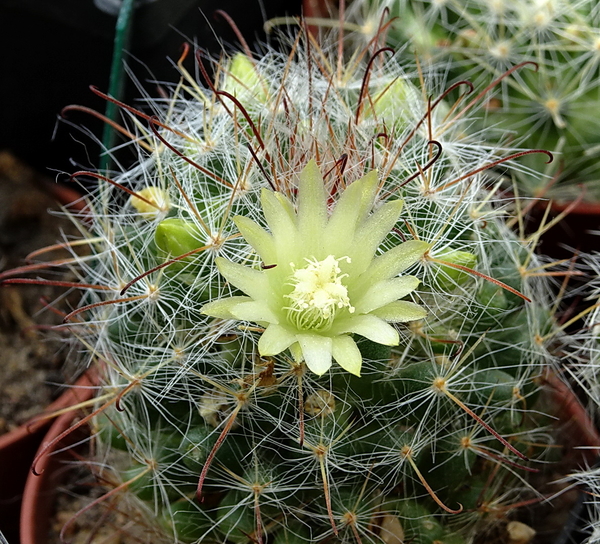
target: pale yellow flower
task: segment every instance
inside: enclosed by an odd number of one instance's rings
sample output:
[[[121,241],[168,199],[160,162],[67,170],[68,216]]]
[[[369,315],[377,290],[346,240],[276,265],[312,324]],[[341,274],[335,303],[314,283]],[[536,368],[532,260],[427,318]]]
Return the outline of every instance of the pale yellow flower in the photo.
[[[247,295],[222,298],[204,305],[201,312],[213,317],[254,322],[266,329],[257,343],[261,356],[273,356],[289,349],[297,361],[304,361],[310,370],[320,375],[329,370],[333,359],[349,372],[360,376],[362,356],[352,335],[358,335],[380,344],[395,346],[400,342],[398,331],[390,324],[424,319],[426,311],[414,302],[399,300],[414,290],[420,282],[415,276],[397,276],[422,257],[430,245],[420,241],[407,241],[379,255],[377,250],[400,217],[402,200],[390,200],[371,214],[379,186],[377,174],[373,171],[343,190],[330,216],[327,204],[328,197],[322,176],[315,162],[311,160],[300,174],[296,206],[283,194],[264,189],[261,196],[262,208],[270,233],[249,218],[241,216],[233,218],[240,232],[268,267],[258,270],[219,257],[216,262],[220,272],[231,284]]]

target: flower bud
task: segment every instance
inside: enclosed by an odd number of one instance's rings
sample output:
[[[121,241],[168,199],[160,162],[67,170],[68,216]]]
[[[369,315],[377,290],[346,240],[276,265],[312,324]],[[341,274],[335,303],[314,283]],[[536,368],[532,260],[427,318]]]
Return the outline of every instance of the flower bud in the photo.
[[[130,196],[130,203],[136,210],[142,218],[149,220],[155,219],[160,215],[166,213],[170,208],[170,202],[168,193],[164,190],[155,186],[149,186],[137,192],[135,196]]]
[[[170,257],[177,257],[201,247],[203,243],[200,238],[200,234],[197,228],[193,223],[177,218],[169,218],[159,223],[156,229],[155,236],[155,242],[158,248]]]

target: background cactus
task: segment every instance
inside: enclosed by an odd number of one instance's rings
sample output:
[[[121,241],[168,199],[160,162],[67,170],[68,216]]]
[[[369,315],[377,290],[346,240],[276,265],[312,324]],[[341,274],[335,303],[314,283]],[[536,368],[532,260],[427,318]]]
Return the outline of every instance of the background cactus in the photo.
[[[466,79],[485,85],[523,63],[530,63],[514,71],[499,84],[497,92],[489,94],[478,126],[502,128],[512,144],[531,149],[547,149],[556,154],[557,159],[552,165],[544,166],[541,157],[530,156],[521,163],[547,176],[532,176],[530,172],[518,175],[522,191],[529,195],[548,196],[561,200],[573,200],[580,195],[579,183],[585,183],[585,200],[596,201],[600,198],[600,177],[598,166],[600,119],[596,113],[599,99],[598,70],[600,39],[599,13],[595,2],[541,0],[532,2],[475,0],[465,2],[417,0],[377,0],[370,2],[361,0],[350,3],[347,16],[355,25],[350,27],[368,43],[386,21],[387,43],[410,57],[417,55],[422,62],[446,62],[453,81]],[[388,9],[388,18],[382,16],[384,7]],[[484,137],[489,138],[492,133],[485,131]]]
[[[549,291],[549,274],[569,274],[535,256],[536,235],[526,237],[520,228],[519,204],[502,199],[486,173],[500,163],[513,164],[510,154],[467,134],[471,119],[462,99],[448,101],[437,73],[360,49],[349,59],[337,58],[337,43],[320,47],[302,32],[287,55],[268,50],[257,60],[238,55],[217,65],[209,90],[202,87],[185,71],[166,102],[153,104],[156,117],[145,127],[134,109],[123,112],[140,151],[139,165],[110,179],[99,176],[101,185],[78,222],[89,253],[79,256],[74,249],[83,242],[70,242],[84,295],[80,307],[66,317],[86,352],[85,362],[99,367],[102,381],[93,422],[95,472],[127,501],[157,520],[152,541],[211,542],[374,542],[459,543],[505,537],[509,521],[531,522],[518,506],[534,504],[551,491],[537,489],[528,477],[556,458],[551,414],[540,398],[544,374],[557,365],[555,349],[564,334],[553,318],[558,304]],[[359,179],[377,179],[370,202],[359,199],[355,224],[374,247],[362,269],[347,262],[361,257],[361,247],[329,250],[339,269],[332,281],[348,290],[336,312],[348,312],[356,291],[374,308],[376,293],[351,287],[374,277],[417,277],[403,302],[417,312],[393,329],[399,341],[383,341],[369,328],[351,329],[363,363],[346,371],[334,348],[332,368],[304,364],[305,348],[265,352],[259,343],[270,320],[230,305],[222,312],[217,301],[260,290],[247,279],[288,265],[286,249],[318,247],[319,238],[302,239],[299,178],[309,172],[326,197],[329,222]],[[292,270],[327,261],[327,254],[292,263]],[[297,327],[322,338],[324,329],[310,320]],[[246,269],[243,282],[219,257]],[[263,252],[270,231],[277,238],[277,251]],[[398,261],[406,246],[419,248],[412,258]],[[379,319],[400,322],[389,308]],[[285,294],[294,289],[284,279],[280,288]]]

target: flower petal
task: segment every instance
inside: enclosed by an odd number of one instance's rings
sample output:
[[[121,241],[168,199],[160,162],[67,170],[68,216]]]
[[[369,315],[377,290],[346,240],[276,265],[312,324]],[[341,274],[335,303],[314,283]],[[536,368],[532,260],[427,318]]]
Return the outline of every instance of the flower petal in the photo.
[[[266,264],[277,264],[274,275],[281,278],[285,276],[291,262],[301,261],[302,259],[298,257],[298,248],[304,244],[298,244],[298,232],[296,226],[296,215],[294,211],[292,203],[282,194],[263,189],[261,196],[262,205],[264,214],[272,234],[276,256],[273,262]]]
[[[288,199],[283,195],[263,188],[261,195],[261,203],[264,215],[270,230],[275,240],[294,240],[297,232],[295,222],[295,214],[292,206]]]
[[[387,321],[396,323],[414,321],[424,319],[427,315],[427,311],[422,306],[408,301],[396,301],[373,311],[372,314]]]
[[[270,324],[260,338],[258,344],[258,349],[261,356],[272,356],[280,353],[297,341],[296,335],[279,325],[275,324]]]
[[[264,229],[248,217],[242,216],[235,216],[233,220],[245,240],[254,248],[265,264],[270,264],[274,263],[276,259],[276,255],[273,237]]]
[[[379,182],[376,170],[371,172],[349,185],[342,193],[328,222],[324,235],[325,247],[331,248],[332,253],[341,256],[347,253],[346,247],[351,244],[357,227],[367,216],[373,205]]]
[[[333,337],[332,340],[332,354],[337,363],[345,370],[355,375],[360,377],[360,372],[362,364],[362,355],[355,342],[350,336],[344,335]]]
[[[231,309],[231,315],[240,320],[261,323],[270,323],[277,324],[279,323],[279,319],[264,301],[256,301],[252,300],[237,305]]]
[[[322,175],[315,160],[310,160],[301,172],[299,176],[297,204],[298,208],[297,221],[298,230],[302,237],[302,244],[309,246],[306,248],[308,252],[317,254],[319,248],[323,243],[323,231],[327,222],[327,203],[325,190]]]
[[[362,224],[354,239],[353,245],[356,250],[352,255],[353,263],[357,270],[362,271],[369,265],[377,249],[383,240],[394,226],[398,220],[403,206],[403,201],[398,199],[386,203]]]
[[[299,334],[296,337],[301,348],[305,362],[309,369],[317,375],[322,375],[331,367],[332,361],[332,338],[315,334]]]
[[[219,257],[214,259],[220,272],[230,283],[254,299],[263,300],[268,297],[271,290],[267,279],[263,272],[235,263],[223,258]]]
[[[355,305],[356,312],[363,314],[369,313],[374,310],[402,298],[414,290],[419,285],[420,280],[413,276],[404,276],[380,281],[371,286]]]
[[[367,288],[375,283],[385,279],[392,278],[406,269],[410,266],[418,261],[431,246],[428,243],[416,240],[412,240],[403,243],[395,247],[374,259],[369,267],[369,269],[363,273],[356,285],[357,288]]]
[[[340,324],[336,323],[329,333],[335,334],[354,333],[365,337],[374,342],[385,345],[394,346],[399,344],[399,336],[397,331],[385,321],[374,315],[364,315],[352,316],[344,320]]]
[[[250,297],[240,296],[234,296],[232,297],[228,297],[215,300],[204,305],[200,309],[200,313],[213,317],[223,319],[237,319],[232,315],[231,311],[234,307],[242,303],[248,302],[252,300]]]

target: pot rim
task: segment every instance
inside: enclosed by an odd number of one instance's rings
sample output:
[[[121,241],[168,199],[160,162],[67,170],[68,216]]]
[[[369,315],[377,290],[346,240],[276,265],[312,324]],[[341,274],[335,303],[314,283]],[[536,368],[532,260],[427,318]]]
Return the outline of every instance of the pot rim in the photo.
[[[33,417],[15,429],[0,436],[0,451],[1,451],[26,438],[44,428],[50,426],[54,417],[56,412],[82,401],[82,389],[89,389],[91,392],[95,386],[95,371],[89,369],[73,384],[54,401],[50,404],[39,414]]]
[[[46,535],[48,528],[41,518],[40,512],[49,511],[52,503],[48,499],[56,489],[51,489],[51,477],[55,468],[61,466],[60,461],[54,454],[75,444],[80,437],[78,432],[76,437],[71,434],[65,436],[62,440],[48,448],[49,444],[58,439],[60,435],[70,428],[77,413],[77,406],[57,416],[53,422],[41,443],[35,455],[40,457],[35,466],[36,473],[30,472],[27,478],[23,492],[20,517],[20,538],[21,544],[45,544],[47,540]],[[63,395],[70,402],[61,404],[59,410],[89,400],[93,397],[97,387],[97,373],[91,368]]]

